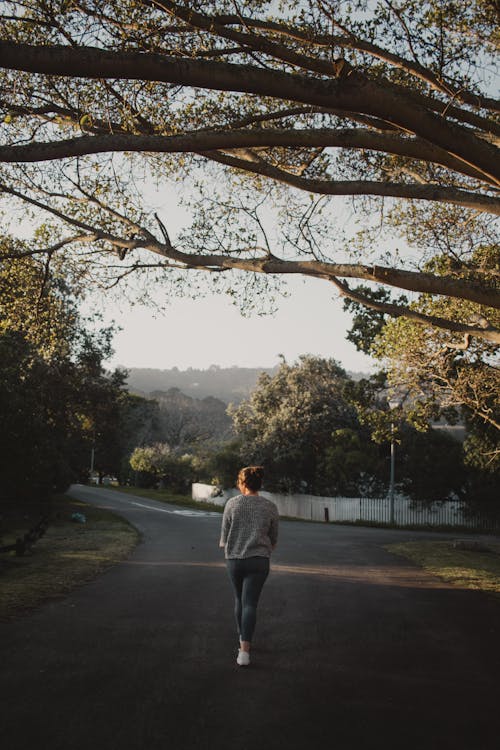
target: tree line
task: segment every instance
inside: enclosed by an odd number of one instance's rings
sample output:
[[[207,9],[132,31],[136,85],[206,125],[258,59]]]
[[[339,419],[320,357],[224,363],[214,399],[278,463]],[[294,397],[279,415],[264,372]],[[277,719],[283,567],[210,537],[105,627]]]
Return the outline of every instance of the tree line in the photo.
[[[292,365],[283,359],[275,374],[262,373],[251,395],[237,405],[229,405],[228,410],[232,423],[223,439],[217,429],[208,437],[178,445],[161,442],[139,447],[132,453],[130,463],[135,472],[134,481],[145,486],[159,486],[180,492],[188,490],[192,481],[204,481],[223,488],[233,487],[238,470],[244,464],[258,463],[265,466],[265,488],[270,491],[353,497],[384,497],[388,493],[390,472],[390,441],[397,442],[397,490],[418,502],[427,503],[454,499],[461,501],[471,508],[481,507],[483,511],[496,513],[498,470],[491,466],[483,467],[477,444],[488,436],[477,432],[470,433],[463,443],[442,430],[411,421],[411,411],[402,401],[394,412],[389,407],[386,373],[382,371],[367,379],[353,380],[335,360],[305,355]],[[466,445],[471,440],[475,451]]]
[[[283,359],[274,373],[263,372],[250,396],[234,406],[212,397],[195,399],[174,388],[153,394],[147,399],[127,392],[125,370],[106,370],[106,361],[112,351],[113,330],[84,319],[78,309],[82,291],[66,267],[45,263],[28,255],[0,264],[0,401],[3,423],[0,444],[2,463],[1,501],[5,503],[43,500],[75,481],[89,482],[91,467],[99,479],[111,474],[124,484],[164,487],[174,492],[188,493],[193,480],[230,488],[242,464],[261,463],[266,466],[266,489],[334,496],[384,496],[389,486],[389,440],[398,441],[397,488],[422,503],[453,498],[493,508],[498,470],[482,461],[490,432],[463,407],[460,415],[469,428],[464,446],[432,428],[425,433],[415,415],[420,405],[401,403],[396,412],[388,410],[388,379],[383,371],[370,378],[355,381],[336,361],[305,355],[292,365]],[[376,336],[376,321],[356,320],[350,333],[361,347]],[[4,237],[4,245],[20,244],[17,240]]]
[[[172,388],[176,388],[184,394],[197,399],[202,399],[209,396],[214,397],[226,402],[238,401],[247,396],[254,386],[262,371],[272,372],[274,368],[256,367],[222,367],[211,365],[206,369],[190,368],[183,370],[176,367],[169,369],[128,368],[128,381],[129,389],[140,395],[148,395],[154,392],[168,391]]]

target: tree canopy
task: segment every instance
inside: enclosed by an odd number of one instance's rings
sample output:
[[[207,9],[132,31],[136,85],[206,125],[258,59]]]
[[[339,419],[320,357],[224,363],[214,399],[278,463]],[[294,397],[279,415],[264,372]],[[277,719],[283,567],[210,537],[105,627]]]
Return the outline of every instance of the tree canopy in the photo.
[[[275,375],[262,374],[251,396],[237,407],[230,408],[235,432],[240,444],[240,458],[245,463],[263,463],[266,468],[266,487],[286,491],[306,491],[318,494],[349,495],[360,492],[369,493],[380,491],[380,483],[376,475],[380,467],[380,451],[370,441],[368,431],[359,426],[354,409],[345,397],[349,382],[348,374],[334,361],[303,355],[296,364],[290,365],[284,359]]]
[[[67,253],[103,285],[112,286],[138,270],[183,286],[186,270],[210,271],[221,284],[231,270],[250,272],[250,284],[296,273],[326,280],[343,296],[395,317],[401,316],[448,331],[450,340],[469,335],[498,345],[500,332],[491,312],[500,308],[498,273],[473,259],[480,242],[498,248],[493,221],[500,212],[499,101],[492,97],[494,62],[498,41],[498,4],[492,0],[441,3],[437,0],[293,0],[284,4],[259,0],[192,2],[121,0],[117,2],[28,0],[2,3],[0,39],[1,96],[0,188],[9,209],[19,203],[34,217],[50,217],[50,233],[33,241],[30,253]],[[153,176],[160,189],[170,181],[188,185],[194,213],[192,225],[172,239],[167,205],[157,215],[148,204],[143,180]],[[340,196],[351,196],[356,217],[378,210],[386,235],[374,221],[360,235],[344,237],[336,206]],[[440,273],[425,263],[442,251],[444,227],[468,227],[472,245],[450,242],[445,250],[455,263]],[[456,314],[456,306],[437,312],[412,306],[413,292],[466,302],[467,315]],[[352,286],[352,279],[410,292],[410,300],[377,299]],[[394,247],[394,237],[407,229],[414,251],[404,258]],[[277,230],[266,227],[265,209],[273,204]]]
[[[388,425],[387,411],[375,408],[375,392],[390,392],[403,407],[406,419],[419,430],[428,431],[431,423],[442,416],[453,425],[459,422],[466,426],[467,435],[463,447],[467,463],[491,472],[500,470],[500,373],[494,344],[466,335],[463,342],[450,342],[444,331],[401,318],[394,320],[380,312],[366,308],[349,299],[343,304],[354,311],[353,325],[347,336],[359,350],[372,354],[383,363],[384,369],[372,383],[364,381],[353,388],[353,401],[357,406],[360,419],[370,424],[377,439],[386,437]],[[473,314],[473,309],[463,301],[433,298],[429,295],[419,295],[412,303],[414,309],[435,314],[451,310],[458,318]],[[482,247],[476,253],[476,259],[484,258],[492,271],[500,272],[500,260],[490,247]],[[433,266],[439,273],[450,266],[450,258],[441,256],[434,259]],[[373,291],[364,288],[365,293],[380,299],[387,298],[385,290]],[[494,311],[491,319],[500,325],[500,311]]]

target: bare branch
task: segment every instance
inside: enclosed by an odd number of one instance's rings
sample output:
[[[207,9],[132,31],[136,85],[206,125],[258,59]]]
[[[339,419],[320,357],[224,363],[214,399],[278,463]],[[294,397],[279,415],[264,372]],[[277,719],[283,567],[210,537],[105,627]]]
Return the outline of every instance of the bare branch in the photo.
[[[500,215],[500,201],[496,198],[453,188],[430,185],[403,184],[373,181],[346,181],[324,180],[305,178],[277,168],[262,161],[257,162],[240,159],[230,155],[212,151],[204,151],[199,153],[208,159],[222,163],[237,169],[262,175],[272,179],[312,193],[324,195],[369,195],[424,200],[435,202],[452,203],[484,212]]]
[[[13,259],[18,259],[26,257],[32,257],[38,255],[47,255],[51,256],[56,252],[66,246],[83,242],[93,242],[96,238],[95,234],[79,234],[68,237],[50,246],[41,248],[34,248],[27,251],[20,252],[16,251],[8,252],[0,251],[0,261]]]
[[[387,120],[443,149],[500,184],[500,165],[495,148],[463,127],[445,120],[422,106],[426,97],[419,97],[417,102],[405,89],[381,80],[377,81],[370,80],[357,70],[339,71],[336,77],[325,80],[273,70],[263,70],[255,66],[163,56],[151,53],[125,52],[117,53],[90,47],[77,49],[61,46],[43,47],[0,41],[0,67],[62,76],[108,78],[161,81],[217,90],[252,93],[322,107],[353,111]]]
[[[478,180],[484,180],[482,173],[470,168],[444,151],[419,139],[355,128],[344,128],[330,129],[322,128],[280,129],[266,128],[262,129],[212,130],[204,129],[181,135],[153,135],[122,133],[99,135],[87,135],[56,142],[37,142],[16,146],[0,146],[0,162],[38,162],[99,153],[127,151],[136,152],[178,153],[249,148],[295,147],[300,148],[347,148],[378,151],[402,156],[429,163],[435,163]]]
[[[422,314],[406,306],[395,304],[379,302],[350,289],[346,282],[342,282],[335,278],[329,279],[339,291],[342,296],[345,296],[363,305],[394,317],[404,317],[422,324],[441,329],[453,332],[466,334],[470,336],[474,336],[500,345],[500,330],[490,326],[486,329],[483,327],[477,327],[460,323],[437,316]]]
[[[165,244],[167,248],[172,249],[172,244],[167,230],[164,224],[160,219],[156,212],[154,215],[164,239]]]
[[[465,351],[470,348],[471,340],[471,334],[467,332],[464,336],[463,342],[458,344],[452,343],[448,343],[440,352],[445,352],[450,349],[457,350]]]

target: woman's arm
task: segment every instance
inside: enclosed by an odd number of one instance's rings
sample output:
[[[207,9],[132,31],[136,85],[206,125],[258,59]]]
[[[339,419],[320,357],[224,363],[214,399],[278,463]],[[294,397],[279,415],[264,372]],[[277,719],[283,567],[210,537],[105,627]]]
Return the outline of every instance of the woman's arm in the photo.
[[[219,544],[219,548],[224,548],[226,544],[227,538],[231,523],[230,513],[229,512],[228,503],[226,503],[223,514],[221,528],[221,532]]]
[[[279,517],[277,514],[271,521],[269,532],[269,538],[271,542],[271,548],[273,552],[277,545],[278,537]]]

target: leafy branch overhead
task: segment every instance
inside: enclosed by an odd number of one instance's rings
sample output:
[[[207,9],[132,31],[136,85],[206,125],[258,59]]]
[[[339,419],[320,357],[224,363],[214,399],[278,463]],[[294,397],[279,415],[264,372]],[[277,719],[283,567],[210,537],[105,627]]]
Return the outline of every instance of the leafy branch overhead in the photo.
[[[23,205],[33,221],[51,220],[51,242],[34,241],[29,253],[62,253],[80,263],[85,273],[109,288],[140,272],[185,285],[183,271],[209,271],[221,280],[231,271],[248,272],[250,281],[296,274],[326,280],[345,298],[382,314],[445,331],[451,346],[474,337],[494,345],[500,343],[498,264],[498,242],[494,221],[500,213],[499,110],[493,73],[498,36],[497,4],[475,0],[470,3],[406,0],[397,4],[324,0],[279,4],[257,0],[197,2],[122,0],[115,2],[27,0],[3,3],[0,15],[0,189],[9,212]],[[193,226],[175,236],[174,210],[167,199],[156,215],[147,198],[146,179],[155,178],[159,193],[170,183],[191,202]],[[341,201],[348,195],[354,219],[382,216],[381,224],[369,219],[363,233],[344,238],[340,229]],[[438,308],[413,303],[412,293],[461,303]],[[413,249],[407,256],[391,251],[396,235]],[[487,267],[475,261],[479,246],[491,248]],[[434,268],[429,260],[446,256],[454,262]],[[444,226],[464,228],[454,240]],[[372,285],[354,289],[352,278]],[[278,230],[268,228],[270,211]]]

